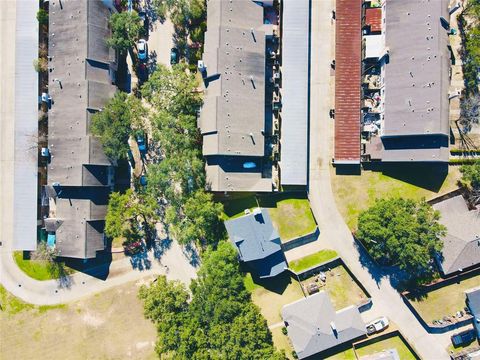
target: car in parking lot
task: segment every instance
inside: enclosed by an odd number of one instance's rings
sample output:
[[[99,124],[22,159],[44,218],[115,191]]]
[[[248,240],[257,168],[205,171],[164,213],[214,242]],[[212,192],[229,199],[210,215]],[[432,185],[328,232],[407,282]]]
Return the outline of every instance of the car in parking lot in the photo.
[[[177,48],[173,48],[171,49],[170,58],[170,62],[173,66],[173,64],[177,64],[179,61],[179,52]]]
[[[138,56],[139,60],[145,61],[148,57],[148,46],[146,40],[142,39],[140,39],[137,44]]]
[[[385,317],[381,317],[366,325],[367,334],[370,335],[380,332],[387,328],[389,325],[389,320]]]

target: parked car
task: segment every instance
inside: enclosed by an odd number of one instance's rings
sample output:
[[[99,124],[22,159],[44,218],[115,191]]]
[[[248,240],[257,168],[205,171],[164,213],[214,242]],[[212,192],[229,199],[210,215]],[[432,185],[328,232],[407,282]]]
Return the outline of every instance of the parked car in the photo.
[[[137,44],[138,56],[139,60],[145,61],[148,57],[148,46],[146,40],[142,39],[140,39]]]
[[[177,64],[179,61],[179,52],[177,48],[173,48],[171,49],[170,58],[170,62],[173,66],[173,64]]]
[[[366,325],[367,335],[371,335],[375,333],[380,332],[387,328],[389,325],[389,321],[386,317],[382,317],[373,321]]]

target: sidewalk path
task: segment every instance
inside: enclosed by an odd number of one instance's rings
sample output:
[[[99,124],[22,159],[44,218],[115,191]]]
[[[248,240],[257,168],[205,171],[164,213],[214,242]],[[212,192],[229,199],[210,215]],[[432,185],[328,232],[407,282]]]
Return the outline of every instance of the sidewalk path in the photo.
[[[286,252],[287,261],[294,260],[323,248],[328,247],[336,250],[347,265],[372,296],[373,306],[368,312],[368,316],[374,317],[384,315],[396,323],[406,338],[414,347],[422,358],[427,360],[437,360],[449,358],[444,346],[444,336],[429,334],[421,325],[404,303],[396,290],[391,286],[389,277],[384,274],[381,269],[370,263],[366,257],[361,255],[346,224],[337,209],[330,182],[330,167],[333,132],[333,121],[329,117],[329,110],[332,106],[332,100],[334,95],[331,83],[330,62],[334,57],[334,28],[330,16],[335,4],[330,0],[312,0],[311,74],[310,155],[309,195],[313,212],[318,222],[320,230],[320,236],[318,241],[306,245]]]

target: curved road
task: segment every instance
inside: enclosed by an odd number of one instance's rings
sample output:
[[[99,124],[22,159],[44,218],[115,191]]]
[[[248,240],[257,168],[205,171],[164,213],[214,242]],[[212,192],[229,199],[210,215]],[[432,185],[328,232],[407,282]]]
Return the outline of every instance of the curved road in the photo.
[[[389,276],[369,261],[367,257],[361,255],[347,226],[337,208],[331,186],[330,168],[333,133],[333,122],[329,117],[329,109],[332,108],[333,90],[330,71],[330,62],[333,58],[334,30],[330,15],[334,5],[332,0],[312,0],[311,76],[310,159],[309,196],[312,208],[321,231],[319,241],[286,252],[288,262],[324,248],[332,248],[336,250],[350,269],[371,295],[373,303],[372,309],[361,315],[373,318],[384,314],[394,322],[423,359],[429,360],[450,359],[445,349],[445,335],[434,335],[427,332],[407,307],[396,290],[391,286]]]

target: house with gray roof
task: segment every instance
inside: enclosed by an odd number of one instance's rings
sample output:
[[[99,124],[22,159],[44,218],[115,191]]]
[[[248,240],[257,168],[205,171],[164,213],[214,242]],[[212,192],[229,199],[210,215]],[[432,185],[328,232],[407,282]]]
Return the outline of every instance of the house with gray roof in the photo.
[[[466,294],[467,300],[467,304],[472,314],[473,318],[474,326],[477,333],[477,337],[480,341],[480,287],[478,287],[469,290],[465,292]]]
[[[364,87],[363,128],[368,135],[364,154],[367,159],[389,162],[447,162],[449,158],[449,119],[450,53],[448,49],[449,41],[449,0],[423,1],[414,0],[392,1],[384,1],[382,3],[382,33],[369,36],[381,39],[381,47],[376,42],[380,72],[378,76],[378,85],[371,89]],[[370,68],[371,62],[364,65],[364,71]]]
[[[267,209],[261,209],[257,208],[252,212],[243,216],[225,222],[230,241],[234,244],[238,251],[240,261],[246,264],[255,274],[261,278],[267,278],[275,276],[285,271],[287,265],[281,245],[281,240],[273,225]]]
[[[52,106],[49,112],[48,145],[51,157],[48,169],[46,193],[50,196],[50,206],[49,217],[45,222],[46,229],[56,233],[56,250],[60,256],[86,259],[96,257],[96,251],[104,249],[103,231],[108,195],[113,184],[113,165],[105,155],[99,142],[89,131],[91,119],[94,113],[100,111],[116,91],[115,82],[116,63],[115,52],[107,46],[106,39],[110,36],[109,21],[110,11],[101,0],[80,1],[49,2],[49,94],[52,98]]]
[[[442,239],[444,244],[442,252],[437,258],[437,262],[442,273],[446,276],[480,265],[480,217],[478,211],[469,209],[466,201],[462,195],[458,195],[432,205],[434,209],[439,211],[441,215],[439,222],[447,228],[447,234]]]
[[[271,132],[271,120],[267,122],[267,116],[271,116],[271,103],[266,103],[266,65],[267,37],[272,36],[272,25],[264,24],[264,10],[260,1],[233,0],[229,1],[207,0],[207,29],[205,36],[202,73],[204,78],[205,90],[204,102],[198,122],[203,138],[203,154],[206,159],[206,172],[209,189],[216,192],[239,191],[270,192],[273,188],[271,166],[268,171],[268,165],[266,136]]]
[[[303,359],[357,339],[366,335],[366,326],[361,317],[358,308],[353,305],[338,311],[335,310],[328,295],[325,291],[322,291],[287,305],[282,308],[282,317],[288,331],[288,335],[295,351],[299,359]]]

